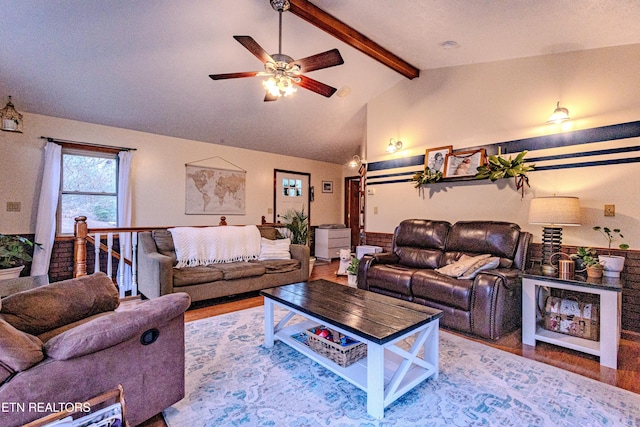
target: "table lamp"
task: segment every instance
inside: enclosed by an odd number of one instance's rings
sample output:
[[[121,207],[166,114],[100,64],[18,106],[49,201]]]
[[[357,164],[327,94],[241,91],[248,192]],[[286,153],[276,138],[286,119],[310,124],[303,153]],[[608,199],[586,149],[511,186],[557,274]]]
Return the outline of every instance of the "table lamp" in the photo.
[[[550,197],[539,197],[531,200],[528,223],[534,224],[544,225],[542,237],[542,273],[545,275],[555,275],[555,270],[550,261],[551,255],[560,251],[562,239],[562,226],[580,226],[580,210],[579,199],[576,197],[560,197],[552,196]]]

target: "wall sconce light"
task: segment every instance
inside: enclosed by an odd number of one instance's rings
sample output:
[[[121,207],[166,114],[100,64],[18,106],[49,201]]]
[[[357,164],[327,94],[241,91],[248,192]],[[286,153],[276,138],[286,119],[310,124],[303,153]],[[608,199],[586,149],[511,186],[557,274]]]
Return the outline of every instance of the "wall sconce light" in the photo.
[[[11,96],[9,96],[8,102],[4,108],[0,110],[0,129],[4,131],[17,132],[22,133],[23,116],[15,110],[14,106],[11,101]]]
[[[554,111],[547,121],[547,123],[553,123],[557,124],[561,123],[570,119],[568,109],[559,106],[559,102],[558,100],[556,109]]]
[[[362,160],[359,155],[354,155],[352,159],[349,163],[349,167],[354,168],[355,168],[361,165],[362,164]]]
[[[394,153],[402,148],[403,144],[401,141],[397,141],[393,138],[391,138],[387,147],[386,150],[387,153]]]

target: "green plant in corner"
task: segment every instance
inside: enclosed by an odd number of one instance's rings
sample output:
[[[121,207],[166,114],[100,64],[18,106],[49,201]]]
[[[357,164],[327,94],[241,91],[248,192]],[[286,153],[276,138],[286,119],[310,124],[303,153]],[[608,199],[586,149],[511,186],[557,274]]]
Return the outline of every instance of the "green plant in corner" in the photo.
[[[435,183],[441,181],[443,177],[442,172],[438,171],[437,172],[431,171],[429,167],[425,167],[423,171],[416,172],[412,178],[408,181],[415,183],[414,187],[419,189],[422,185]]]
[[[21,266],[32,261],[32,252],[34,246],[41,246],[41,245],[21,236],[0,234],[0,269],[11,268]]]
[[[490,155],[486,164],[478,167],[475,179],[490,179],[492,182],[502,178],[514,178],[517,190],[521,190],[524,197],[524,185],[530,186],[527,173],[535,169],[535,165],[525,165],[524,158],[528,152],[525,150],[520,153],[513,159],[510,157],[506,159],[500,155]]]
[[[291,233],[291,244],[298,244],[307,245],[309,238],[309,228],[308,215],[304,214],[304,209],[300,210],[290,209],[281,217],[284,221],[284,225]]]
[[[358,258],[354,257],[351,260],[350,264],[347,266],[346,270],[348,274],[353,275],[357,275],[358,271],[359,262]]]
[[[625,237],[621,234],[621,230],[617,228],[615,229],[611,229],[607,227],[595,226],[594,225],[593,230],[598,231],[604,235],[607,240],[608,244],[608,248],[611,249],[611,244],[619,238],[623,238]],[[629,245],[625,243],[621,243],[618,247],[623,250],[629,249]]]

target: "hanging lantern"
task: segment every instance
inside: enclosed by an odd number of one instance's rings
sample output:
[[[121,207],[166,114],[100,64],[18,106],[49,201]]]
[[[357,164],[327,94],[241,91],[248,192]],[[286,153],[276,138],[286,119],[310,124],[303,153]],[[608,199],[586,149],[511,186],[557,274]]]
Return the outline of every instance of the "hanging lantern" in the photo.
[[[4,108],[0,110],[0,129],[4,131],[17,132],[22,133],[23,117],[21,114],[16,111],[14,106],[11,100],[11,96],[9,96],[9,100]]]

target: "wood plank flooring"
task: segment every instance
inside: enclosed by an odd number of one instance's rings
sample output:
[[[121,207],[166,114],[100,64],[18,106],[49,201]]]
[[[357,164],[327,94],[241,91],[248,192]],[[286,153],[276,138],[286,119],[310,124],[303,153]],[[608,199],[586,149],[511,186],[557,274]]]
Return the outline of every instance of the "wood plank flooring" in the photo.
[[[544,343],[539,343],[534,347],[523,345],[521,339],[521,331],[517,330],[496,341],[491,342],[456,333],[456,334],[491,346],[502,350],[557,367],[615,386],[640,394],[640,336],[626,333],[620,342],[619,355],[619,365],[617,370],[600,366],[598,357]],[[242,299],[225,299],[209,305],[201,304],[195,304],[185,314],[185,321],[188,322],[200,319],[263,305],[263,296],[250,296]],[[338,261],[333,262],[315,266],[310,280],[324,279],[347,285],[347,276],[336,276]],[[158,414],[141,425],[145,427],[166,427],[162,415]]]

